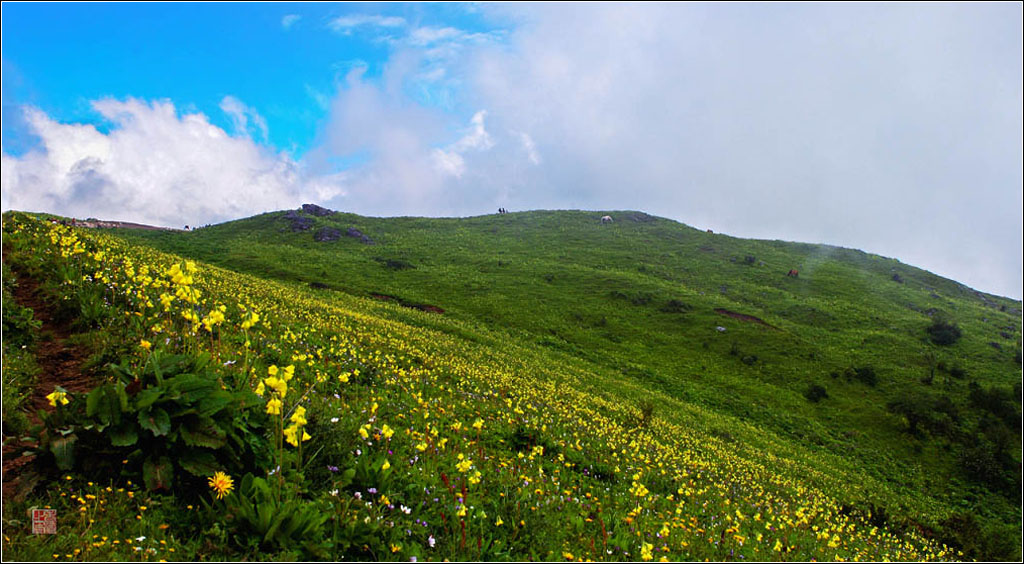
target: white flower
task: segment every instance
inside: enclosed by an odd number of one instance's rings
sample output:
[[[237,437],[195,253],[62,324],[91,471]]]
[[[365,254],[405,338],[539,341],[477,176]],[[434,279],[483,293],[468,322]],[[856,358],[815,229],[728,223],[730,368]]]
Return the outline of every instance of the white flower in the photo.
[[[435,546],[436,540],[432,535],[430,537],[429,535],[428,542],[429,546],[432,548]]]
[[[332,417],[330,420],[331,423],[337,423],[339,420],[339,418],[337,417]]]

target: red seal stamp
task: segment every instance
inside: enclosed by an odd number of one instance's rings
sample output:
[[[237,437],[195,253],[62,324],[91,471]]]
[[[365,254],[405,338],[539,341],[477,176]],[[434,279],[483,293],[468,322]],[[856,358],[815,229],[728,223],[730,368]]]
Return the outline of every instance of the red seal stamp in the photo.
[[[55,509],[32,509],[32,534],[55,534],[57,521],[56,517],[57,513]]]

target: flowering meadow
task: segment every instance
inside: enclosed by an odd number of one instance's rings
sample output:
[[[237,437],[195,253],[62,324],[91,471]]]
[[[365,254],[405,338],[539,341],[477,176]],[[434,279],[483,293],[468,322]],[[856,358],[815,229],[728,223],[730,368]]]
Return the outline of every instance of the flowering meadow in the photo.
[[[74,342],[92,355],[82,368],[94,377],[90,390],[45,389],[50,406],[37,425],[25,425],[36,488],[21,500],[5,503],[3,551],[7,560],[380,560],[739,561],[960,560],[961,554],[871,509],[894,504],[892,491],[869,475],[844,468],[841,458],[796,445],[745,423],[618,379],[615,373],[548,348],[533,347],[464,321],[437,318],[393,304],[345,296],[326,298],[302,286],[268,281],[170,255],[94,231],[72,228],[24,214],[4,214],[5,261],[20,277],[36,279],[59,315],[78,329]],[[26,512],[33,507],[58,509],[57,535],[33,535]],[[730,428],[728,438],[710,430]]]

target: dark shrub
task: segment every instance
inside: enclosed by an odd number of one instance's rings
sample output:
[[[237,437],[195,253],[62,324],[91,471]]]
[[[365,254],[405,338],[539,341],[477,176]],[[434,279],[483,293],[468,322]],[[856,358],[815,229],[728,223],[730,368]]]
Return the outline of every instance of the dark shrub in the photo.
[[[673,299],[667,302],[661,309],[662,312],[669,313],[685,313],[692,310],[692,306],[679,300]]]
[[[999,419],[1010,428],[1020,427],[1020,418],[1014,406],[1014,395],[1012,391],[996,387],[985,389],[973,381],[969,386],[969,401],[975,407],[987,411]]]
[[[851,367],[846,369],[845,374],[847,380],[855,379],[863,383],[873,387],[877,384],[878,378],[872,366],[865,366],[863,367]]]
[[[375,257],[375,260],[382,264],[386,268],[393,270],[403,270],[416,268],[414,265],[404,260],[378,257]]]
[[[816,403],[823,399],[827,398],[828,396],[826,388],[817,384],[813,384],[804,393],[805,398],[812,402]]]
[[[945,346],[951,345],[961,338],[962,332],[960,328],[954,323],[940,319],[936,319],[926,330],[934,344]]]

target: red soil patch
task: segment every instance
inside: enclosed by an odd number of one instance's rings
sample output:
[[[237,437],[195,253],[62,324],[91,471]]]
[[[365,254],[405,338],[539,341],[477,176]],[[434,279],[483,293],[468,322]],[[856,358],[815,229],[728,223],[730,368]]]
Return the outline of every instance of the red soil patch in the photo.
[[[720,308],[713,310],[717,313],[738,319],[743,321],[757,323],[774,329],[778,329],[755,316],[740,313]]]

